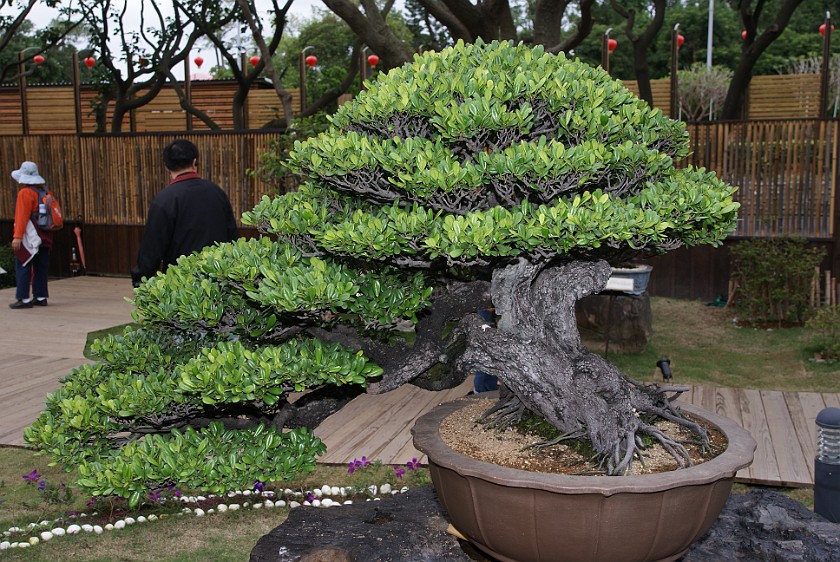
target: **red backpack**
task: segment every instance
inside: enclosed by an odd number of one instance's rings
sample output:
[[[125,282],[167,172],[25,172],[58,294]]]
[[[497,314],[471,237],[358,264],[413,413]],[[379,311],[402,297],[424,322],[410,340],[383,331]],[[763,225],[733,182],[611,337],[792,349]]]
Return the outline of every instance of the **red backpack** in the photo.
[[[27,186],[39,193],[38,194],[39,210],[32,214],[32,221],[36,226],[42,230],[51,231],[56,231],[63,228],[63,217],[60,205],[54,196],[44,187]]]

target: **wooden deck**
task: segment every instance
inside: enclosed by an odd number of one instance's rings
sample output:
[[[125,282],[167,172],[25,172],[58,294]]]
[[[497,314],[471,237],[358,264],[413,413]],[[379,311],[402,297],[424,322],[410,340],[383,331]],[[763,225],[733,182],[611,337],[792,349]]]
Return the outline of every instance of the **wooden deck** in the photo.
[[[32,423],[43,408],[46,395],[60,386],[59,380],[73,368],[88,361],[83,356],[87,333],[130,322],[132,306],[123,298],[133,295],[130,280],[126,278],[96,277],[78,277],[49,281],[50,297],[48,307],[17,310],[8,309],[7,304],[15,301],[14,288],[0,290],[0,356],[3,386],[0,397],[0,444],[23,445],[23,429]]]
[[[56,389],[60,379],[74,367],[86,361],[82,354],[87,333],[131,321],[131,306],[123,299],[132,294],[127,278],[79,277],[50,282],[50,306],[23,310],[10,310],[3,304],[14,300],[14,288],[0,291],[0,350],[3,390],[0,394],[0,445],[23,445],[22,432],[37,416],[43,407],[46,394]],[[840,393],[784,392],[726,388],[696,387],[682,398],[733,419],[753,434],[759,446],[752,466],[739,472],[738,481],[779,486],[803,487],[812,486],[816,438],[815,418],[818,412],[828,406],[840,407]],[[416,451],[411,444],[410,429],[415,419],[438,404],[465,395],[471,386],[467,383],[443,392],[430,392],[408,385],[382,395],[361,395],[323,422],[314,432],[327,444],[328,451],[318,462],[342,464],[364,456],[390,464],[403,464],[415,457],[425,462],[425,457]]]

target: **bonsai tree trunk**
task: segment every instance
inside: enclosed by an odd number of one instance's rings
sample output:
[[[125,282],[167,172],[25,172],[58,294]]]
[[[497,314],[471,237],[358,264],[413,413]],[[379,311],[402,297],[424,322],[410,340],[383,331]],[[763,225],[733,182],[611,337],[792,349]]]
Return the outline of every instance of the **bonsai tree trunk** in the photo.
[[[514,396],[493,409],[493,420],[503,425],[515,424],[528,409],[538,413],[563,433],[562,438],[588,437],[610,475],[626,473],[641,441],[640,434],[647,434],[662,443],[683,467],[691,463],[686,450],[645,421],[645,414],[654,414],[691,427],[701,439],[708,440],[705,431],[672,408],[665,392],[685,390],[640,384],[626,377],[615,367],[583,346],[577,328],[574,309],[576,300],[604,288],[612,270],[606,261],[573,261],[560,266],[544,268],[521,258],[518,263],[494,271],[491,288],[492,300],[499,318],[497,329],[481,323],[476,317],[468,325],[469,345],[459,360],[458,368],[483,371],[499,377]]]

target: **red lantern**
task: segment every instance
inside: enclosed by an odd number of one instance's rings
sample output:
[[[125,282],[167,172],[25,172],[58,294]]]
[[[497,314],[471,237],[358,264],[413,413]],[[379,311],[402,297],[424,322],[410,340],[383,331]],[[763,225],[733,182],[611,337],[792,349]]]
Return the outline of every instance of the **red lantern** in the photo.
[[[94,66],[96,61],[93,57],[86,57],[83,61],[83,62],[89,69],[93,67]]]
[[[684,36],[678,34],[676,38],[677,40],[677,44],[678,48],[682,46],[685,40]]]
[[[746,30],[742,30],[741,36],[744,40],[746,39],[748,34]]]
[[[310,67],[314,67],[317,63],[317,57],[313,55],[310,55],[305,58],[305,63]]]
[[[199,68],[203,65],[204,59],[200,56],[196,56],[193,60],[198,69]]]
[[[43,64],[42,63],[46,60],[43,56],[39,54],[40,55],[35,55],[33,58],[33,62],[37,65]]]
[[[249,61],[251,65],[251,66],[256,67],[257,65],[260,61],[260,57],[259,57],[255,55],[255,56],[250,57]]]
[[[820,34],[824,37],[825,36],[826,26],[824,22],[819,28],[819,30]],[[830,31],[833,32],[834,30],[834,25],[832,24]]]
[[[373,54],[372,54],[368,56],[367,60],[369,64],[373,69],[374,66],[375,68],[378,63],[380,59],[377,55]]]
[[[615,39],[609,38],[607,44],[607,48],[610,53],[614,52],[618,45],[618,43]]]

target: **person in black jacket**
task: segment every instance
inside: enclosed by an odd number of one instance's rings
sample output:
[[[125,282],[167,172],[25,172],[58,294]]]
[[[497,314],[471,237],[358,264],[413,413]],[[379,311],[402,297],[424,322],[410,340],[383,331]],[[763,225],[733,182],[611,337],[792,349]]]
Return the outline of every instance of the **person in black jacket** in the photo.
[[[198,148],[191,142],[183,139],[175,139],[163,149],[164,164],[170,173],[171,181],[154,199],[150,207],[141,243],[136,267],[132,271],[132,281],[135,288],[144,277],[149,277],[175,263],[180,256],[192,253],[217,242],[227,242],[235,240],[238,236],[235,218],[230,202],[225,192],[216,184],[200,177],[197,171]]]

